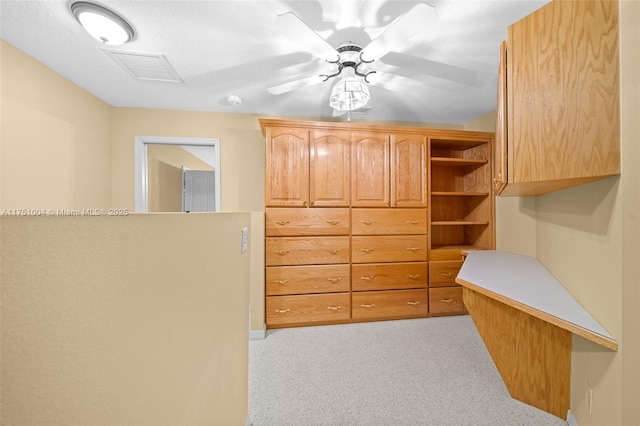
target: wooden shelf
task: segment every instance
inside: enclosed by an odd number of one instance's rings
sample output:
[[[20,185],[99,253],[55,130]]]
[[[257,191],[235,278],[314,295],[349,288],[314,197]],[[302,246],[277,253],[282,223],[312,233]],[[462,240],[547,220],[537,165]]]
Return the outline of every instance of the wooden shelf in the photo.
[[[487,164],[489,160],[475,159],[454,158],[446,157],[432,157],[431,160],[432,165],[436,166],[445,167],[458,167],[479,166]]]
[[[477,196],[479,197],[483,196],[487,196],[490,194],[487,192],[445,192],[440,191],[436,192],[432,192],[431,195],[434,196],[460,197],[472,196],[473,197]]]
[[[435,221],[431,222],[431,226],[484,226],[489,225],[489,221],[477,221],[457,220],[452,221]]]

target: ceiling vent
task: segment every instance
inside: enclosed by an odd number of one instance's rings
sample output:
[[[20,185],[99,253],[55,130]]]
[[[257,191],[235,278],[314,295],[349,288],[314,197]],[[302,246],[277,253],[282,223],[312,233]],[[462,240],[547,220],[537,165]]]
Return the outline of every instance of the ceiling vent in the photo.
[[[142,53],[126,51],[119,51],[104,49],[105,52],[117,63],[121,66],[135,78],[141,80],[183,83],[183,81],[167,60],[164,55],[149,53]]]

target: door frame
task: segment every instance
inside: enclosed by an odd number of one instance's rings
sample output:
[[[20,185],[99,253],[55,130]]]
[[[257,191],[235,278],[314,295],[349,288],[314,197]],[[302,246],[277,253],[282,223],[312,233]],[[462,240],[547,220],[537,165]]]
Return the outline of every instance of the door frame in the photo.
[[[152,144],[177,145],[211,146],[214,151],[215,195],[215,212],[221,211],[220,170],[220,140],[216,138],[169,137],[157,136],[134,136],[134,157],[135,171],[134,175],[135,201],[135,213],[144,213],[148,212],[148,186],[147,145]]]

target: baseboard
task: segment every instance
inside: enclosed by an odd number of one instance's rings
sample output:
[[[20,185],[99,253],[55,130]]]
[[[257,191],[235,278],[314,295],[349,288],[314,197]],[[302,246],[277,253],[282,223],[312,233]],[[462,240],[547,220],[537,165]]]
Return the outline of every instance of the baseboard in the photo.
[[[266,329],[262,329],[264,330],[249,330],[249,340],[261,340],[266,338]]]
[[[577,421],[569,409],[567,415],[567,419],[568,426],[578,426]]]

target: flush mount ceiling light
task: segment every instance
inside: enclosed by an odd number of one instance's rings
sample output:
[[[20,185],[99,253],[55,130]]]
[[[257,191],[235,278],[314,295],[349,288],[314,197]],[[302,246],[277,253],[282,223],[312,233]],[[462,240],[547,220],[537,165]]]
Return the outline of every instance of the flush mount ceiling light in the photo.
[[[89,34],[104,44],[113,45],[120,45],[126,43],[134,38],[134,30],[125,20],[114,12],[100,5],[88,2],[76,2],[71,5],[71,10],[78,21],[85,29]]]

